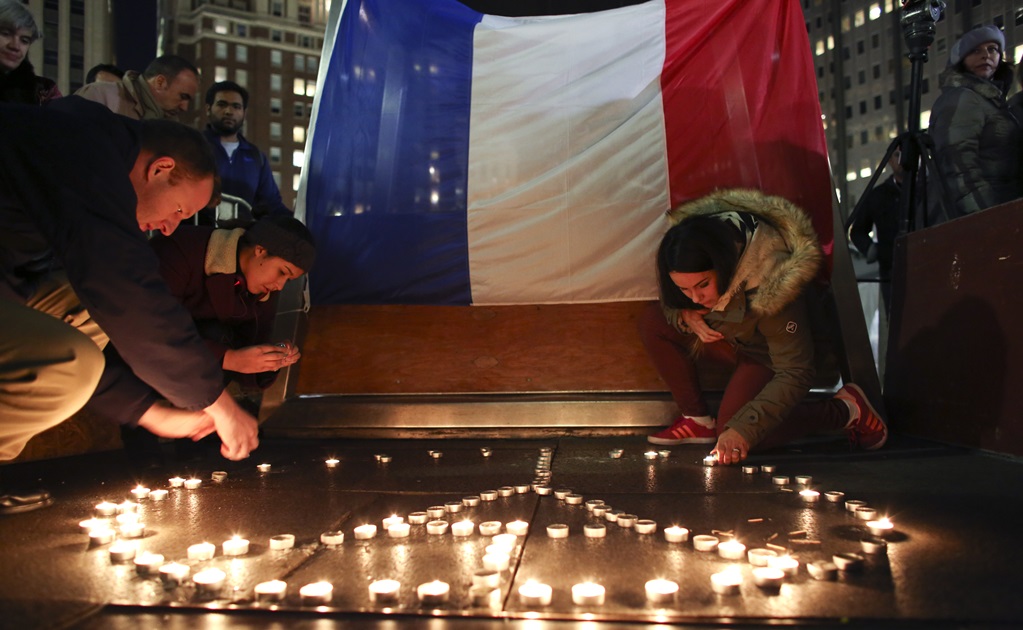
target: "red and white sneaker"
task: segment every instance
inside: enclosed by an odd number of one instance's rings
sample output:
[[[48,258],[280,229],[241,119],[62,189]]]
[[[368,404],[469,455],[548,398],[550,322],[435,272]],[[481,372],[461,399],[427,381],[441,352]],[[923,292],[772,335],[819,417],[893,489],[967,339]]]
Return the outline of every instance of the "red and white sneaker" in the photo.
[[[648,442],[660,445],[703,444],[714,444],[717,440],[717,433],[715,428],[705,426],[686,416],[682,415],[668,428],[647,437]]]
[[[888,435],[888,430],[884,421],[872,406],[860,387],[854,384],[847,384],[836,393],[835,398],[848,402],[858,409],[858,417],[855,421],[851,421],[846,428],[850,441],[855,445],[865,450],[875,450],[881,448],[886,442]]]

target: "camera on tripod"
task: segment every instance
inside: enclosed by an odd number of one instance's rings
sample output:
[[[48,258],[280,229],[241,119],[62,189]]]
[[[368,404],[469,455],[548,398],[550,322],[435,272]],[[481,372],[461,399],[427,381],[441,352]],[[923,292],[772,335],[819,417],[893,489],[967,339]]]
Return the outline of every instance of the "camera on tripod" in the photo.
[[[941,0],[904,0],[902,16],[900,22],[906,42],[909,48],[911,60],[914,56],[922,56],[926,61],[926,50],[934,40],[935,30],[935,23],[943,19],[946,3]]]

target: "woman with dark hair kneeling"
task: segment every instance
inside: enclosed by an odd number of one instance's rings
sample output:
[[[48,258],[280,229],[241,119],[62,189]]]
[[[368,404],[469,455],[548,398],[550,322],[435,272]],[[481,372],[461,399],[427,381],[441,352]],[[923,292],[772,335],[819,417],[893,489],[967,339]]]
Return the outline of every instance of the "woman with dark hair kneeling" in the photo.
[[[679,206],[668,214],[673,225],[664,236],[656,256],[661,302],[646,311],[639,322],[642,341],[682,413],[671,426],[647,438],[654,444],[716,443],[712,453],[724,464],[741,462],[751,450],[775,447],[803,435],[845,429],[854,445],[871,451],[884,445],[888,430],[859,387],[848,383],[830,400],[801,404],[811,385],[814,373],[813,339],[803,294],[816,275],[823,255],[809,218],[789,201],[750,190],[725,190]],[[725,366],[732,371],[715,421],[703,397],[696,368],[696,358]]]

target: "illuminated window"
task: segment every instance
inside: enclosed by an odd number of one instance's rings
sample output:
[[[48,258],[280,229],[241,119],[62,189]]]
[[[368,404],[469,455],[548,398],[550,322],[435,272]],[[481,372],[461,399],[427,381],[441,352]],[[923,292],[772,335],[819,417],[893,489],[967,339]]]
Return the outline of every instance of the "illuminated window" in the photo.
[[[296,95],[303,95],[305,90],[305,80],[301,78],[295,78],[293,84],[293,93]]]
[[[271,50],[270,55],[271,65],[274,67],[282,67],[283,52],[279,50]]]
[[[219,82],[227,80],[227,68],[223,66],[215,66],[215,82]]]
[[[860,178],[865,179],[870,177],[872,172],[871,168],[869,166],[860,169],[859,176]]]
[[[247,74],[247,70],[243,69],[235,69],[235,82],[236,82],[243,87],[247,86],[247,81],[248,77]]]
[[[869,11],[869,19],[872,21],[878,19],[882,14],[880,5],[877,3],[875,3],[870,6]]]
[[[855,12],[854,25],[858,27],[862,26],[865,22],[865,13],[862,9]]]
[[[825,50],[824,41],[822,40],[817,40],[815,54],[819,56],[824,54]]]
[[[308,97],[314,97],[316,93],[316,80],[307,80],[305,87],[305,95]]]
[[[852,182],[856,180],[857,179],[857,175],[855,171],[849,171],[846,175],[846,181],[848,182]]]
[[[297,143],[305,143],[305,127],[297,125],[293,127],[293,141]]]
[[[292,188],[294,189],[292,190],[297,192],[299,190],[301,181],[301,173],[297,173],[293,175]]]
[[[301,168],[304,164],[304,150],[294,150],[293,153],[292,165],[296,167]]]
[[[841,29],[843,33],[849,32],[851,29],[851,21],[849,16],[843,16],[841,22]]]
[[[929,125],[929,119],[931,114],[931,110],[921,111],[920,118],[920,127],[925,130]]]
[[[214,19],[214,32],[218,34],[227,34],[229,31],[229,21],[222,19]]]
[[[834,37],[829,35],[827,39],[827,49],[829,50],[833,50],[835,46],[835,44]]]
[[[215,59],[227,59],[228,55],[228,43],[221,41],[217,41],[215,44]]]

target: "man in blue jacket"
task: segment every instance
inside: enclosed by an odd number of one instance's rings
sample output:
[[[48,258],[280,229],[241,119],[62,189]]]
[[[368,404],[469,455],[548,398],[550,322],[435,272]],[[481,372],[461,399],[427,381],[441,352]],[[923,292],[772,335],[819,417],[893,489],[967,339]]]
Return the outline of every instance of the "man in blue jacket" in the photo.
[[[133,121],[77,97],[67,97],[46,108],[0,105],[0,277],[0,459],[13,459],[32,436],[72,416],[93,394],[102,401],[117,385],[98,383],[103,366],[101,349],[109,338],[136,375],[162,394],[169,404],[151,409],[138,423],[161,436],[199,438],[216,430],[223,442],[222,454],[229,459],[243,459],[258,445],[256,422],[224,390],[222,371],[199,336],[188,313],[168,291],[145,233],[152,230],[167,234],[209,202],[216,189],[215,163],[200,133],[172,121]],[[17,497],[0,496],[0,514],[25,508]]]
[[[231,81],[224,81],[213,84],[207,91],[205,98],[209,123],[203,132],[213,149],[222,183],[222,191],[225,195],[223,204],[230,201],[228,196],[240,198],[249,206],[235,218],[221,210],[218,223],[223,227],[245,226],[253,220],[268,215],[284,215],[292,213],[284,204],[265,154],[247,140],[241,133],[245,117],[249,95],[246,89]],[[212,223],[212,212],[206,210],[200,215],[203,223]]]

